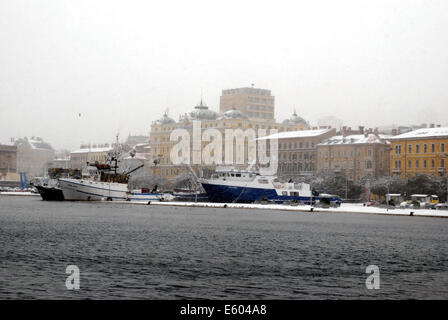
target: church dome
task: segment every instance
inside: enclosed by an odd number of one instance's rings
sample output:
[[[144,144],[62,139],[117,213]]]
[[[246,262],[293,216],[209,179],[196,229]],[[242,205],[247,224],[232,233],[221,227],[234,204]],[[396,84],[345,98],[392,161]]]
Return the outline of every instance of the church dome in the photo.
[[[167,113],[164,113],[163,117],[158,120],[157,119],[157,123],[163,125],[173,123],[175,123],[175,120],[169,117]]]
[[[235,109],[231,109],[222,114],[221,118],[228,119],[247,119],[247,116],[243,113],[240,111]]]
[[[301,117],[297,115],[295,111],[294,111],[293,115],[288,119],[285,119],[283,122],[283,124],[307,124],[307,122]]]
[[[191,120],[216,120],[218,117],[218,113],[214,111],[209,109],[208,106],[204,105],[202,101],[202,99],[200,103],[200,104],[194,108],[194,110],[189,113]]]

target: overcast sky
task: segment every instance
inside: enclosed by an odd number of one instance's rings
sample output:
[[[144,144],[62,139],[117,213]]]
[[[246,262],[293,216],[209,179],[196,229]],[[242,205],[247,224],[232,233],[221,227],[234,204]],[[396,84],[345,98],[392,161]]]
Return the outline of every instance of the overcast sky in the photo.
[[[249,86],[271,89],[276,98],[276,119],[282,120],[290,115],[294,109],[313,124],[321,116],[332,115],[344,119],[345,124],[373,126],[430,123],[448,124],[448,1],[392,1],[335,1],[249,1],[243,0],[209,1],[131,1],[93,0],[87,1],[1,0],[0,8],[0,137],[2,141],[10,137],[41,136],[56,148],[78,148],[80,143],[100,143],[113,141],[116,131],[124,138],[129,134],[148,134],[152,120],[158,119],[166,109],[177,121],[179,113],[191,110],[199,102],[202,92],[205,102],[212,108],[218,111],[221,89]]]

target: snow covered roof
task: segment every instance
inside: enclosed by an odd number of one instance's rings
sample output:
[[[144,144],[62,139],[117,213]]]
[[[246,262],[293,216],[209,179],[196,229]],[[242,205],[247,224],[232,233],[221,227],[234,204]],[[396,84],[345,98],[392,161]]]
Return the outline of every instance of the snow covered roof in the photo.
[[[275,134],[259,138],[257,140],[279,139],[294,138],[299,138],[316,137],[334,130],[335,129],[319,129],[317,130],[310,130],[288,131],[282,132]]]
[[[111,147],[101,147],[99,148],[84,148],[76,150],[71,152],[72,154],[75,153],[87,153],[92,152],[90,153],[96,152],[100,153],[101,152],[108,152],[114,149]]]
[[[130,156],[125,157],[122,159],[127,160],[133,160],[131,159],[138,160],[148,160],[148,154],[140,153],[136,153],[134,157]]]
[[[14,146],[14,142],[11,141],[6,139],[1,139],[0,137],[0,145],[13,146]]]
[[[27,145],[32,149],[34,149],[53,150],[53,149],[50,144],[46,142],[41,138],[33,138],[35,137],[30,138],[24,137],[26,138],[22,138],[16,139],[14,140],[13,144],[17,146],[23,144]]]
[[[423,128],[415,130],[405,133],[391,137],[390,140],[411,139],[427,138],[436,137],[448,137],[448,127],[439,127],[437,128]]]
[[[28,141],[33,149],[43,149],[52,150],[52,148],[48,143],[43,141],[44,140],[37,140],[29,139]]]
[[[356,135],[349,135],[345,137],[341,135],[332,137],[318,144],[319,146],[326,145],[340,145],[361,144],[388,144],[387,140],[381,137],[374,134],[366,134],[368,135],[361,134]]]
[[[149,141],[148,143],[141,143],[134,145],[134,147],[138,147],[145,146],[149,145]]]

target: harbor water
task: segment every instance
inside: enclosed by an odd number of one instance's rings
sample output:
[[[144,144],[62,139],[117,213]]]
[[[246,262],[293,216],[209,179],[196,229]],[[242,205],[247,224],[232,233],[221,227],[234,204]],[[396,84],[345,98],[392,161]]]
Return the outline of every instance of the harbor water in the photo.
[[[46,202],[37,197],[13,197],[1,196],[0,204],[0,299],[258,299],[448,299],[448,219],[404,216],[388,216],[347,213],[294,212],[271,210],[179,207],[92,202]],[[76,265],[80,271],[80,290],[66,289],[67,265]],[[370,265],[378,266],[380,273],[380,289],[366,289],[366,268]]]

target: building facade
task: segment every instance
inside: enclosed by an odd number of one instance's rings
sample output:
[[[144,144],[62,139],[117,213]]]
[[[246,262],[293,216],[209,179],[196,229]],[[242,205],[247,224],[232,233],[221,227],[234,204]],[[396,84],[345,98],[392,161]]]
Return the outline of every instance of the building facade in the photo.
[[[6,145],[0,144],[0,180],[10,180],[11,176],[15,176],[17,171],[17,146],[13,145]]]
[[[250,119],[274,122],[275,112],[275,97],[271,95],[271,91],[266,89],[262,89],[250,87],[245,87],[243,88],[239,88],[222,90],[222,94],[220,98],[220,113],[224,113],[231,110],[237,110],[243,113]]]
[[[25,172],[29,178],[39,176],[44,176],[47,170],[47,166],[48,162],[54,159],[55,152],[51,146],[41,138],[37,137],[26,138],[14,140],[14,143],[17,147],[17,172]]]
[[[322,142],[317,145],[318,167],[318,172],[337,173],[345,175],[348,180],[357,181],[369,176],[376,177],[389,175],[389,156],[390,144],[387,137],[367,132],[363,134],[353,135],[341,135],[335,136]]]
[[[398,175],[405,179],[412,177],[416,174],[423,174],[435,176],[445,176],[448,174],[447,170],[448,154],[448,127],[432,127],[424,128],[401,134],[390,138],[391,144],[390,169],[391,175]]]
[[[313,174],[317,169],[317,145],[324,140],[336,135],[336,129],[328,128],[313,130],[303,130],[287,132],[283,132],[265,137],[260,139],[278,139],[278,175],[290,177],[295,176],[304,176]]]
[[[244,132],[248,129],[254,129],[257,135],[260,130],[266,130],[265,135],[269,134],[269,130],[274,129],[282,132],[303,130],[308,128],[307,122],[295,115],[281,123],[271,122],[259,119],[252,119],[239,110],[231,109],[220,114],[210,109],[201,102],[192,111],[181,116],[177,122],[166,114],[160,119],[154,122],[151,127],[150,139],[151,155],[151,159],[157,163],[153,169],[157,174],[169,179],[174,179],[182,172],[189,169],[183,165],[177,166],[173,164],[170,158],[170,153],[173,146],[177,144],[177,141],[170,141],[171,132],[177,129],[185,129],[193,139],[193,121],[200,121],[200,137],[206,129],[215,129],[220,132],[224,140],[227,129],[240,129]],[[190,159],[193,159],[195,152],[202,160],[204,150],[211,141],[202,141],[196,148],[191,138],[190,146],[191,154]],[[215,165],[196,165],[192,163],[191,168],[199,174],[208,175],[214,170]],[[246,138],[243,146],[245,157],[239,165],[235,158],[235,167],[243,169],[247,168],[248,162],[248,141]],[[224,156],[225,152],[223,140],[221,153],[223,157],[222,163],[225,162]],[[236,154],[236,142],[234,142],[233,153]]]
[[[86,166],[87,162],[93,162],[97,161],[104,164],[108,158],[108,154],[114,149],[108,145],[110,144],[103,144],[99,145],[92,145],[94,146],[81,145],[80,149],[70,152],[70,169],[81,169]]]

